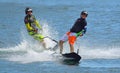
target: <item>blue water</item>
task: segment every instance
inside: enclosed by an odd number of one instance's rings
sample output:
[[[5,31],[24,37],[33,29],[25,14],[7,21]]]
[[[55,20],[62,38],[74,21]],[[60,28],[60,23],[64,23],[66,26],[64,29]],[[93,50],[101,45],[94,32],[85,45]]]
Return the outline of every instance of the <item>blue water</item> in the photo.
[[[0,35],[1,33],[0,40],[0,73],[120,73],[120,29],[120,22],[119,18],[120,14],[120,1],[118,0],[107,0],[103,1],[99,0],[69,0],[71,1],[65,0],[33,0],[28,0],[30,1],[24,0],[15,1],[13,0],[0,0]],[[27,34],[25,26],[23,21],[25,15],[24,11],[26,7],[29,7],[33,8],[33,13],[39,21],[40,23],[43,27],[43,33],[45,36],[49,36],[58,41],[61,37],[65,33],[71,28],[75,21],[80,15],[80,11],[84,10],[88,11],[89,14],[87,20],[88,24],[87,28],[87,33],[82,37],[77,39],[77,41],[75,45],[76,50],[75,51],[79,48],[79,53],[82,57],[82,60],[81,60],[79,65],[75,66],[64,65],[60,63],[58,58],[51,55],[54,51],[43,50],[43,49],[40,45],[40,44]],[[64,47],[64,52],[69,52],[69,47],[67,43],[66,43]]]

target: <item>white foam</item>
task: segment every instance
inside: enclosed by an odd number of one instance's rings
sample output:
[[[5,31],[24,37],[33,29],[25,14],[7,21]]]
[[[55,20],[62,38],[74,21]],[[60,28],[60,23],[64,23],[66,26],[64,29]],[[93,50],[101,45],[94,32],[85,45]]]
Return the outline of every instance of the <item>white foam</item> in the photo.
[[[80,49],[79,52],[79,54],[83,57],[81,58],[88,59],[102,59],[100,58],[105,59],[115,59],[120,58],[120,48],[100,48],[92,49],[82,48],[84,49]]]
[[[49,50],[45,51],[44,51],[40,53],[39,51],[39,53],[32,50],[29,50],[26,54],[22,55],[12,56],[8,59],[11,61],[16,61],[22,63],[27,63],[36,62],[49,61],[53,61],[54,60],[52,56],[50,55],[55,52],[51,51],[47,51]]]
[[[37,62],[40,61],[38,62],[47,61],[53,61],[54,59],[52,55],[54,52],[55,51],[45,50],[44,48],[40,47],[40,44],[36,43],[37,44],[33,43],[35,44],[25,41],[25,39],[22,43],[15,47],[7,48],[3,49],[5,48],[1,48],[0,51],[3,52],[7,52],[7,54],[4,54],[4,57],[6,60],[19,62],[22,63],[26,63]]]
[[[53,61],[57,58],[55,57],[54,57],[51,55],[55,52],[54,51],[46,50],[42,50],[44,49],[40,47],[36,48],[33,47],[40,46],[39,44],[35,44],[32,46],[31,46],[33,43],[28,42],[24,40],[22,43],[17,46],[12,48],[4,48],[6,49],[1,48],[0,51],[3,52],[8,52],[9,56],[7,54],[7,57],[5,57],[7,60],[20,62],[21,63],[27,63],[36,62],[49,61]],[[82,57],[82,59],[102,59],[100,58],[105,59],[115,59],[120,58],[120,48],[102,48],[88,49],[88,47],[81,47],[81,49],[79,49],[79,53]],[[20,52],[18,53],[25,52],[22,54],[17,54],[17,53],[15,54],[14,52]],[[10,53],[9,55],[9,52],[13,52],[14,53],[12,54]],[[67,51],[70,49],[66,49]]]

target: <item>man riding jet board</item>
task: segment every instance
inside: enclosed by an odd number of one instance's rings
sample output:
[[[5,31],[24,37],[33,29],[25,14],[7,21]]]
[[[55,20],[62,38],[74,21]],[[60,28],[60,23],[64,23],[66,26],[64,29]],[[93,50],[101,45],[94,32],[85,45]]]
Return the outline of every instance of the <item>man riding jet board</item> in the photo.
[[[31,8],[27,7],[25,10],[26,17],[25,15],[24,22],[26,27],[29,35],[33,36],[33,38],[41,42],[42,43],[44,48],[48,49],[47,44],[45,41],[45,39],[48,39],[52,41],[52,43],[53,41],[55,45],[53,45],[55,46],[50,49],[55,49],[57,47],[58,43],[58,42],[53,39],[52,39],[49,37],[44,37],[42,34],[38,33],[38,30],[42,30],[42,28],[39,23],[36,19],[34,15],[31,13],[33,12]],[[49,43],[51,43],[50,41]]]
[[[81,58],[78,54],[74,52],[74,46],[73,46],[78,36],[83,36],[84,33],[85,35],[86,29],[85,25],[86,27],[87,25],[86,16],[87,18],[88,14],[86,11],[82,11],[80,15],[80,18],[78,18],[71,29],[61,38],[59,42],[60,50],[60,55],[61,53],[63,57],[70,58],[72,58],[72,61],[80,62],[79,61]],[[63,51],[63,43],[67,41],[69,41],[70,49],[70,53],[68,53],[62,54]]]

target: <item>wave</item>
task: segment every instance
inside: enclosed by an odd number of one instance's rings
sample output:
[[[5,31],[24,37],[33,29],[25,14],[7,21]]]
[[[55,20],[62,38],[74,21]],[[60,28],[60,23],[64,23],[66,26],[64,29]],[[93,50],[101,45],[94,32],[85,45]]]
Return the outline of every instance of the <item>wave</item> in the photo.
[[[4,48],[6,49],[1,48],[0,51],[0,57],[7,60],[12,61],[16,61],[22,63],[28,63],[42,61],[40,62],[45,61],[55,61],[56,59],[56,57],[52,55],[56,52],[48,50],[44,50],[43,48],[39,47],[36,46],[40,46],[39,44],[34,44],[33,46],[32,44],[34,43],[26,42],[28,41],[24,40],[22,43],[15,47],[11,48]],[[120,58],[120,49],[118,48],[111,48],[110,50],[110,48],[106,50],[106,48],[102,49],[104,48],[100,49],[102,48],[94,49],[87,49],[84,47],[81,49],[79,49],[79,53],[82,57],[82,59],[116,59]],[[28,46],[28,43],[29,43],[29,44]],[[31,47],[30,45],[32,45]],[[36,48],[34,47],[38,47]],[[67,50],[69,50],[68,48]],[[1,53],[2,52],[4,53]]]
[[[33,45],[34,44],[27,41],[25,39],[22,43],[15,47],[11,48],[0,49],[0,56],[1,58],[11,61],[16,61],[22,63],[28,63],[42,61],[40,62],[45,61],[55,61],[56,59],[56,57],[52,55],[54,54],[52,53],[56,53],[54,51],[46,50],[43,49],[43,47],[42,49],[38,43],[37,43]],[[87,47],[82,47],[82,49],[79,49],[79,53],[82,57],[82,59],[116,59],[120,58],[120,49],[118,48],[113,48],[105,49],[107,48],[102,49],[104,48],[90,49],[85,48]],[[2,52],[4,53],[1,54],[1,52]],[[68,48],[67,51],[69,50]]]
[[[80,49],[80,51],[79,51],[81,56],[85,59],[119,59],[120,58],[120,54],[119,51],[120,53],[120,48],[98,48],[94,49]]]

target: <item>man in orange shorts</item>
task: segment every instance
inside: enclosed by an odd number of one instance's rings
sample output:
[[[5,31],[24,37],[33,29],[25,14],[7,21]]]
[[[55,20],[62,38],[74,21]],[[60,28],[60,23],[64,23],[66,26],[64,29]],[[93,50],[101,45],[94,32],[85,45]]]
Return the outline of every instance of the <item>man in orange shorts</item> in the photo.
[[[68,32],[61,38],[59,42],[60,50],[60,54],[62,54],[63,50],[63,44],[65,41],[69,41],[70,48],[70,52],[74,52],[74,46],[73,46],[75,42],[77,37],[79,36],[83,36],[84,33],[85,35],[86,30],[85,26],[87,26],[86,18],[88,15],[89,14],[85,11],[82,11],[80,15],[80,18],[78,18],[72,28],[71,28],[69,32]]]

